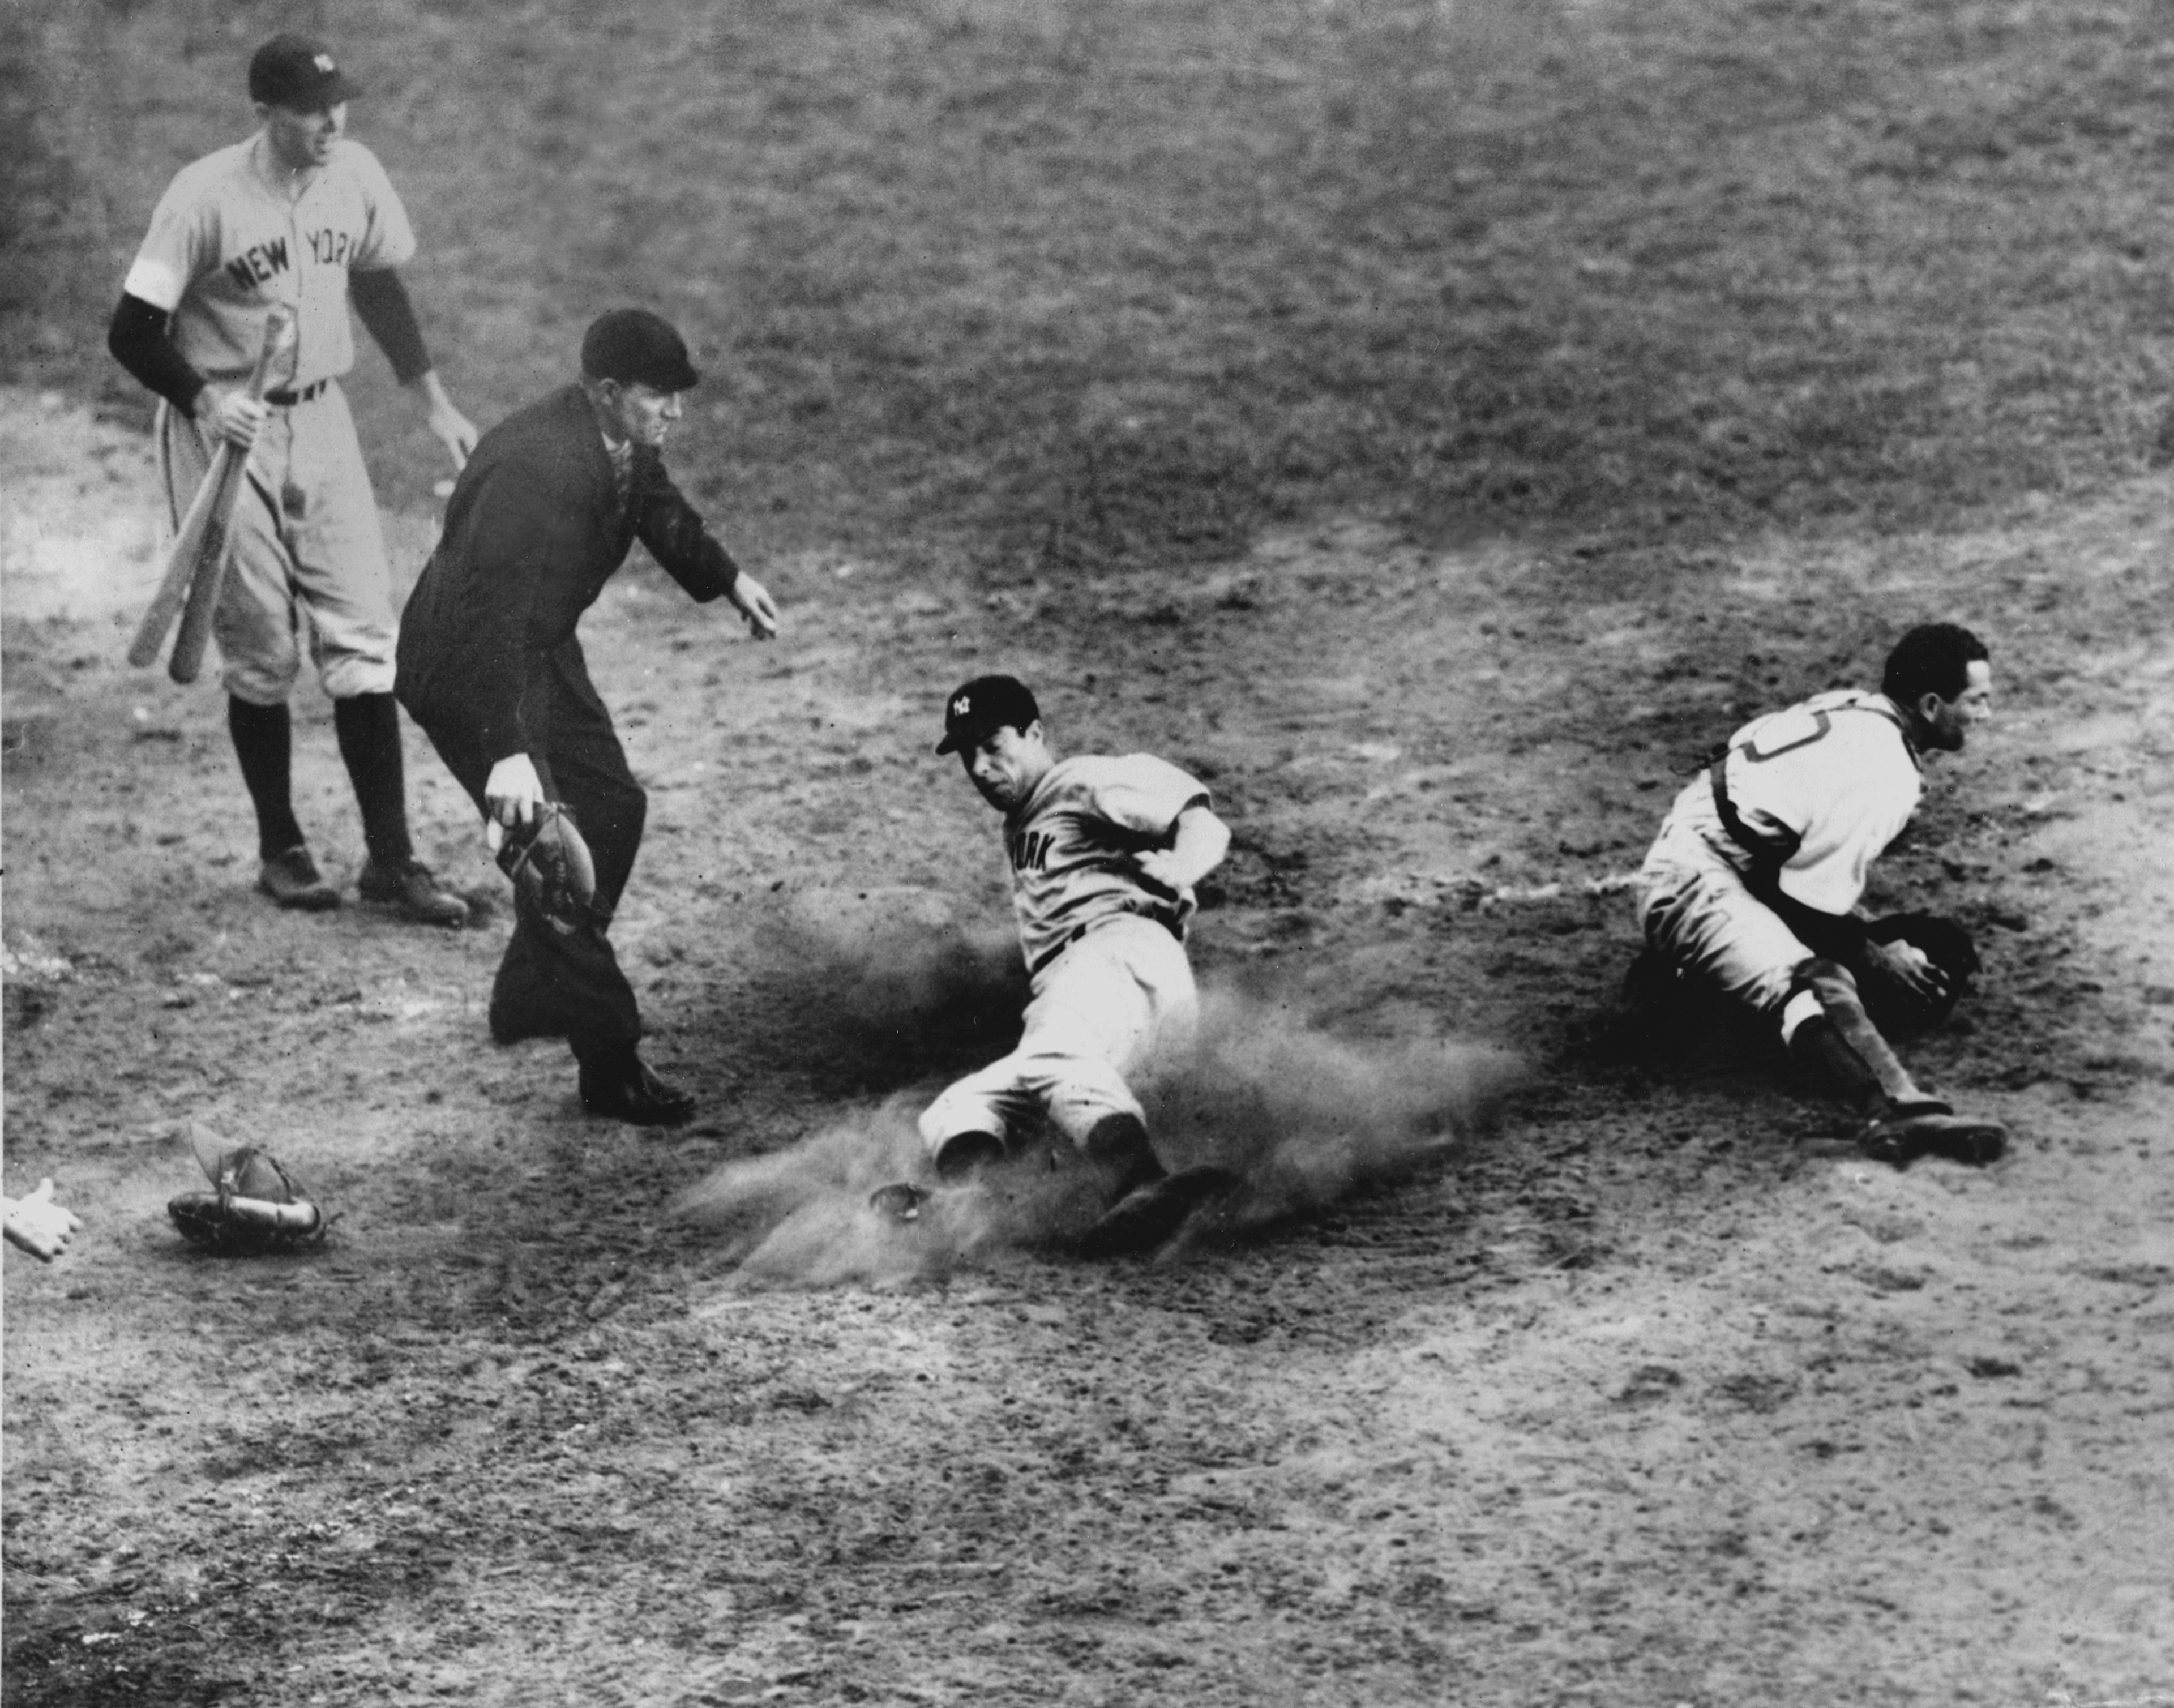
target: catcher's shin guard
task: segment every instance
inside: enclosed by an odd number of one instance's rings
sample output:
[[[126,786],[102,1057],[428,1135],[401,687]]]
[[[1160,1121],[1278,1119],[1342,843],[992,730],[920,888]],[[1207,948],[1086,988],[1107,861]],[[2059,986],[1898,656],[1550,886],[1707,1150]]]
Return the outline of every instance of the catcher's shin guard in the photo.
[[[1811,992],[1842,1043],[1866,1067],[1887,1104],[1899,1110],[1946,1106],[1927,1096],[1919,1088],[1868,1017],[1849,971],[1836,961],[1814,958],[1798,966],[1793,981],[1793,991]]]
[[[1787,1039],[1787,1046],[1790,1057],[1817,1082],[1840,1089],[1859,1113],[1869,1118],[1875,1116],[1886,1102],[1876,1078],[1861,1057],[1849,1046],[1822,1013],[1805,1019]]]

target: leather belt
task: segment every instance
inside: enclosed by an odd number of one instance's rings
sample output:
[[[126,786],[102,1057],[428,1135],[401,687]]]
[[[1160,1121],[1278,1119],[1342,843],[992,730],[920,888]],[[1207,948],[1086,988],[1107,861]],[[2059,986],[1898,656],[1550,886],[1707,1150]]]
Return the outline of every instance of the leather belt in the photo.
[[[274,407],[287,408],[312,401],[326,392],[332,381],[325,378],[298,391],[291,388],[279,388],[265,392],[263,401]]]
[[[1089,927],[1084,924],[1074,928],[1031,964],[1028,969],[1030,978],[1035,977],[1086,933]]]
[[[1117,919],[1138,918],[1164,927],[1181,943],[1184,941],[1182,927],[1176,922],[1150,914],[1129,911],[1122,911],[1104,916],[1076,927],[1029,966],[1029,977],[1033,979],[1092,929]]]

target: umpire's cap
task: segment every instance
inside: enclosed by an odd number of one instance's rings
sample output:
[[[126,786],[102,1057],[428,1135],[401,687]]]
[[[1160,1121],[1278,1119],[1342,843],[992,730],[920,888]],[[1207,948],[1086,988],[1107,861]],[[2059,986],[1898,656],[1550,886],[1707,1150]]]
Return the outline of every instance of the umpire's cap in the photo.
[[[342,103],[362,92],[339,68],[328,47],[320,41],[291,33],[281,33],[265,42],[252,57],[248,71],[248,91],[252,102],[283,106],[299,112],[316,111]]]
[[[581,347],[581,370],[585,377],[646,386],[661,392],[680,392],[694,387],[700,376],[690,363],[685,342],[670,323],[654,313],[637,307],[613,310],[598,317],[587,329]]]
[[[1038,721],[1040,713],[1034,695],[1022,682],[1009,675],[994,674],[974,678],[953,692],[946,704],[945,735],[935,751],[939,754],[971,749],[998,727],[1009,727],[1022,730]]]

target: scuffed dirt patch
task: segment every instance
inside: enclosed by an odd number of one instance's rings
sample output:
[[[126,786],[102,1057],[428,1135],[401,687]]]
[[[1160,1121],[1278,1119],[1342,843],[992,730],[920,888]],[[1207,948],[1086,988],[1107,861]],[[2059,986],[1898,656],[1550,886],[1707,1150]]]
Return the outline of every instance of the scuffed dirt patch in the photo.
[[[998,593],[809,557],[763,566],[788,608],[787,639],[759,651],[647,573],[624,577],[594,616],[592,657],[652,794],[652,832],[618,929],[668,1068],[704,1098],[695,1127],[657,1136],[585,1120],[562,1051],[488,1046],[482,1012],[506,925],[425,933],[355,908],[309,920],[261,905],[216,696],[119,666],[127,618],[36,604],[9,568],[6,619],[7,1181],[52,1174],[89,1225],[56,1267],[7,1260],[7,1695],[10,1703],[1458,1702],[1925,1703],[2132,1700],[2168,1692],[2169,1117],[2168,750],[2164,491],[1972,537],[1816,549],[1771,540],[1695,562],[1424,548],[1370,524],[1277,535],[1230,571],[1030,579]],[[1274,1051],[1319,1111],[1396,1091],[1393,1063],[1499,1046],[1533,1070],[1499,1123],[1451,1122],[1457,1144],[1161,1262],[1092,1267],[1020,1241],[923,1272],[749,1274],[749,1246],[676,1213],[719,1170],[785,1177],[818,1154],[857,1170],[982,1035],[868,1046],[895,1008],[840,991],[767,948],[798,906],[839,925],[844,895],[942,897],[966,987],[1003,905],[992,823],[929,745],[946,689],[986,661],[1043,683],[1058,744],[1157,748],[1208,776],[1239,838],[1197,932],[1208,980],[1276,998],[1335,1063]],[[1959,913],[1987,950],[1983,997],[1912,1059],[2019,1134],[1994,1170],[1864,1165],[1834,1111],[1757,1061],[1609,1065],[1582,1047],[1633,947],[1620,889],[1687,759],[1758,704],[1868,670],[1891,629],[1931,610],[1962,616],[1994,643],[2003,718],[1933,785],[1916,840],[1883,868],[1881,900]],[[195,1257],[165,1224],[165,1198],[197,1183],[186,1122],[271,1147],[342,1216],[322,1253],[242,1265]],[[349,879],[360,851],[322,702],[301,705],[300,808],[331,869]],[[419,839],[457,882],[494,893],[468,806],[410,734]],[[115,498],[44,488],[41,538],[95,539]],[[61,410],[44,430],[88,454],[105,430]]]

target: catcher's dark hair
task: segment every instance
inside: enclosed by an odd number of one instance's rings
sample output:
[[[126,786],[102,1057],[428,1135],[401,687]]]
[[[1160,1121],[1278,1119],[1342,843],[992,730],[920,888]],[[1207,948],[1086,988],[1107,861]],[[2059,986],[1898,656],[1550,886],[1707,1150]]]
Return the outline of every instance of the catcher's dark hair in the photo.
[[[1956,699],[1967,685],[1969,664],[1990,659],[1987,646],[1967,629],[1951,622],[1917,625],[1904,634],[1887,657],[1880,690],[1900,705],[1911,705],[1926,693],[1937,694],[1944,701]]]

